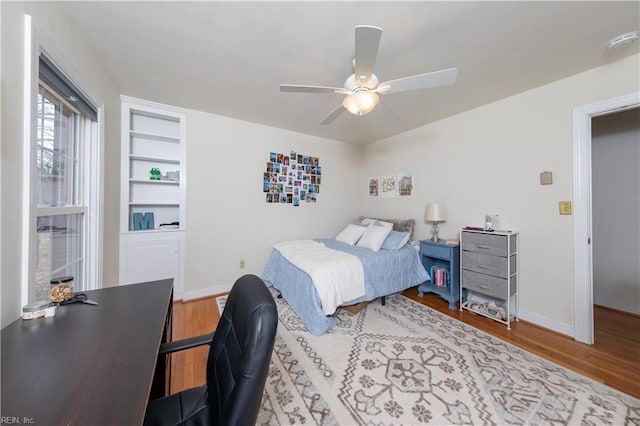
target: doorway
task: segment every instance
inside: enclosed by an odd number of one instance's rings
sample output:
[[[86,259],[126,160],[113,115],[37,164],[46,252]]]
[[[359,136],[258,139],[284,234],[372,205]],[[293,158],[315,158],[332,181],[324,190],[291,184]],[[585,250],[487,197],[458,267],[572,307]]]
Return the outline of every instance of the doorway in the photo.
[[[574,108],[573,115],[573,157],[574,175],[573,180],[574,226],[574,338],[578,341],[592,345],[594,341],[593,286],[593,259],[592,240],[593,234],[592,185],[592,134],[591,130],[592,118],[604,115],[640,107],[640,92],[635,92],[630,94],[583,106]]]
[[[592,194],[593,294],[594,304],[618,311],[640,315],[640,112],[640,107],[592,118]],[[594,326],[598,329],[597,314],[594,318]]]

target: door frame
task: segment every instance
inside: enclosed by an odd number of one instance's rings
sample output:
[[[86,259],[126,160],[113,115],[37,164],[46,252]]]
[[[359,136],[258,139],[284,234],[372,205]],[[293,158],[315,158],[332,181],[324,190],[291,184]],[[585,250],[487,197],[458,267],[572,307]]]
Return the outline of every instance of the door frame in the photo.
[[[574,214],[573,228],[574,268],[574,340],[592,345],[594,341],[593,318],[593,272],[591,239],[592,235],[592,151],[591,118],[640,107],[640,92],[636,91],[625,95],[574,108],[573,113],[573,192]]]

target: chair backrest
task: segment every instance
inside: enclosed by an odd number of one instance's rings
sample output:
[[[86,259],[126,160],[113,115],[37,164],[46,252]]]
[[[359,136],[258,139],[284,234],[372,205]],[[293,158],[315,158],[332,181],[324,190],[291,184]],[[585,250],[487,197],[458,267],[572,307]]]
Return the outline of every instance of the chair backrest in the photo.
[[[207,364],[207,383],[209,403],[212,417],[218,425],[254,425],[259,411],[274,344],[278,319],[276,304],[270,292],[262,280],[254,275],[245,275],[237,280],[231,290],[212,341]]]

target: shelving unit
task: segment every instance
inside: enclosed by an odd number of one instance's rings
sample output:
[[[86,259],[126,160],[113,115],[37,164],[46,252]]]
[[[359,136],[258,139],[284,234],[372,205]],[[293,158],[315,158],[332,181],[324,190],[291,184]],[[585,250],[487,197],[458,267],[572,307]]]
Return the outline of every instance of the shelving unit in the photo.
[[[169,278],[174,278],[175,295],[180,296],[183,273],[183,265],[185,218],[186,170],[185,164],[186,118],[184,111],[179,108],[138,99],[121,96],[122,151],[121,164],[121,197],[120,284]],[[138,228],[142,225],[143,229],[136,229],[134,214],[140,214],[146,219],[142,222],[138,221]],[[160,170],[160,180],[151,179],[151,169]],[[159,228],[159,224],[179,224],[171,229]]]
[[[518,242],[519,236],[517,232],[491,232],[462,230],[461,234],[460,293],[460,310],[466,309],[505,324],[510,331],[510,322],[518,319],[518,300],[517,279],[519,268]]]
[[[184,155],[184,115],[182,111],[175,108],[130,98],[122,97],[122,123],[123,127],[122,144],[122,174],[128,184],[122,188],[123,200],[129,207],[123,214],[121,224],[123,232],[135,231],[132,218],[134,213],[153,213],[155,230],[158,224],[180,222],[179,229],[183,229],[184,217],[184,169],[183,165]],[[156,168],[165,176],[171,171],[171,179],[150,180],[150,170]]]

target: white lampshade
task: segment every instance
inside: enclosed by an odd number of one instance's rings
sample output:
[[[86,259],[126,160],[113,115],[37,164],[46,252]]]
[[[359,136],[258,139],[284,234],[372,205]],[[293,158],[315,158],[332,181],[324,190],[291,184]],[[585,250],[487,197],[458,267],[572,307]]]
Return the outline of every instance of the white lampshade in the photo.
[[[379,101],[379,97],[376,93],[364,90],[355,92],[347,96],[343,101],[343,106],[352,114],[361,116],[370,112],[376,107]]]
[[[427,204],[425,215],[425,222],[442,222],[446,221],[446,209],[444,205],[440,204]]]

